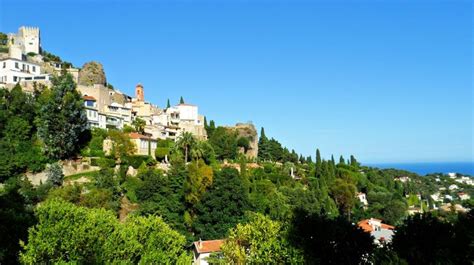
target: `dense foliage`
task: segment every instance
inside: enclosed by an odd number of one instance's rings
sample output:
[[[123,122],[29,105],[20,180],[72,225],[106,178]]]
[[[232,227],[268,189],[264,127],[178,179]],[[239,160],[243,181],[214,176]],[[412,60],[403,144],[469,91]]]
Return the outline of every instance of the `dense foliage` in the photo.
[[[473,259],[473,213],[457,214],[453,211],[433,210],[436,202],[429,196],[443,189],[447,195],[457,196],[448,188],[456,183],[469,193],[474,192],[472,188],[441,174],[424,177],[408,172],[394,169],[380,169],[362,166],[354,156],[324,159],[317,149],[314,157],[304,157],[286,148],[276,140],[267,136],[263,127],[260,135],[258,158],[249,159],[241,152],[249,149],[249,139],[238,135],[235,130],[205,122],[208,140],[197,139],[191,133],[184,133],[176,140],[159,140],[155,155],[135,155],[136,147],[127,134],[132,131],[143,132],[143,123],[138,119],[132,127],[121,130],[85,129],[83,104],[69,75],[57,77],[52,88],[26,95],[18,85],[10,91],[0,89],[0,225],[0,263],[140,263],[147,264],[159,260],[165,263],[189,263],[191,242],[196,240],[227,239],[220,254],[211,258],[214,263],[258,264],[273,263],[340,264],[438,264],[464,264]],[[353,225],[365,218],[378,218],[397,227],[392,243],[376,248],[370,235]],[[74,176],[63,174],[63,159],[78,158],[94,170]],[[33,185],[24,174],[44,172],[47,180]],[[432,214],[408,218],[408,209],[431,209]],[[472,207],[473,201],[456,198],[453,202]],[[366,196],[366,205],[359,198],[360,194]],[[410,179],[403,182],[399,178]]]

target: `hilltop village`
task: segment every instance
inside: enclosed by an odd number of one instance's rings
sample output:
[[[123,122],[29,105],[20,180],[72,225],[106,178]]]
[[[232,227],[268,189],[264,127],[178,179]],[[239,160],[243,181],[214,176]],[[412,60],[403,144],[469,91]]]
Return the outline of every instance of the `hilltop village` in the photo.
[[[397,169],[379,169],[361,165],[354,156],[324,159],[317,148],[314,156],[306,157],[285,147],[277,140],[268,136],[262,127],[259,134],[252,123],[238,123],[234,126],[220,126],[199,113],[199,108],[181,97],[178,103],[160,107],[146,100],[146,87],[138,82],[133,97],[108,83],[102,64],[90,61],[79,68],[42,48],[39,28],[22,26],[17,33],[0,34],[0,184],[0,263],[20,263],[24,264],[76,262],[81,263],[245,264],[438,264],[464,264],[472,259],[474,183],[470,177],[455,173],[436,173],[424,176]]]

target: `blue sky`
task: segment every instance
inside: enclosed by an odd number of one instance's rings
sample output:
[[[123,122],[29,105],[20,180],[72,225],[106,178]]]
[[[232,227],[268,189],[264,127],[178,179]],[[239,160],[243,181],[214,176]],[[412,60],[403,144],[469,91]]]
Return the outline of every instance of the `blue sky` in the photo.
[[[20,25],[37,26],[41,28],[43,48],[78,66],[93,59],[104,65],[108,81],[125,93],[133,94],[135,84],[140,82],[144,85],[146,99],[161,106],[165,105],[167,98],[176,103],[181,95],[190,103],[198,104],[201,112],[221,125],[251,121],[258,127],[264,126],[268,136],[274,137],[290,148],[307,155],[313,155],[317,146],[324,157],[354,154],[361,162],[399,162],[474,161],[473,125],[472,58],[473,9],[470,1],[160,1],[44,1],[0,0],[0,32],[15,32]]]

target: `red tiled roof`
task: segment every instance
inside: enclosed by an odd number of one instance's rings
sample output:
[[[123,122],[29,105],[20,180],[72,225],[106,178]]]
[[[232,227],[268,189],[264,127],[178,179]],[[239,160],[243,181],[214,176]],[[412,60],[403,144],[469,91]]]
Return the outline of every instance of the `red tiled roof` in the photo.
[[[94,97],[85,95],[84,97],[83,95],[83,99],[86,100],[96,101],[96,99]]]
[[[194,246],[198,253],[206,253],[219,252],[221,247],[225,240],[209,240],[207,241],[198,241],[194,242]]]
[[[149,139],[150,137],[134,132],[133,132],[129,134],[130,138],[133,139]]]
[[[370,219],[364,219],[366,220],[362,220],[356,224],[366,232],[370,232],[369,233],[373,231],[373,229],[369,222]],[[381,222],[381,220],[377,219],[373,219],[371,220],[380,222],[383,229],[387,229],[391,230],[395,229],[395,227],[390,225],[381,223]]]

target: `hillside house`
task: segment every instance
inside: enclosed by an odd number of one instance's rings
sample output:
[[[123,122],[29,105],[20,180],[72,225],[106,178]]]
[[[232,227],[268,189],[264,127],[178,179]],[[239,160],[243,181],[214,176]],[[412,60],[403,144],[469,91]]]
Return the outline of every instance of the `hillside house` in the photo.
[[[207,265],[209,264],[207,260],[206,260],[212,253],[216,253],[220,252],[221,247],[224,242],[224,240],[212,240],[204,241],[200,240],[193,243],[193,265]]]
[[[374,238],[374,242],[379,245],[382,244],[391,242],[394,232],[395,227],[387,224],[382,223],[382,221],[378,219],[372,218],[368,219],[366,219],[359,222],[357,225],[361,228],[366,232],[371,234]]]

